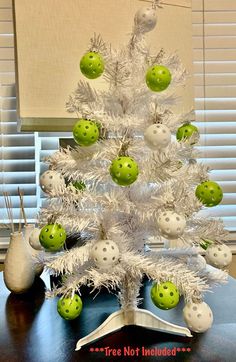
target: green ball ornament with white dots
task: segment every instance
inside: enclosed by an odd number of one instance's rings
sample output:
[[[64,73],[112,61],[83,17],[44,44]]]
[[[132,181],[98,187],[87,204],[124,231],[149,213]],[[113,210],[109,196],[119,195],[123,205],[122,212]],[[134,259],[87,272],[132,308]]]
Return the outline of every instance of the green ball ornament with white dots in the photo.
[[[212,207],[218,205],[222,200],[223,196],[223,192],[219,184],[213,181],[205,181],[198,185],[195,191],[196,196],[204,205],[208,207]]]
[[[61,297],[58,301],[57,306],[57,310],[60,316],[65,319],[68,320],[72,320],[78,317],[80,314],[82,310],[82,306],[83,306],[81,298],[76,294],[75,294],[73,298],[67,297]]]
[[[65,242],[66,238],[66,232],[64,228],[59,224],[55,223],[57,224],[49,224],[43,227],[40,232],[39,239],[41,245],[47,250],[52,251],[56,251],[60,249],[61,249]]]
[[[199,131],[197,127],[191,124],[186,124],[178,128],[176,135],[176,137],[178,141],[188,140],[188,139],[192,138],[193,144],[197,142],[199,138]]]
[[[153,284],[152,288],[151,289],[151,297],[152,301],[155,305],[157,307],[161,309],[167,310],[176,307],[179,302],[180,295],[178,290],[174,283],[168,281],[158,285],[157,283]]]
[[[146,77],[146,83],[149,89],[155,92],[159,92],[163,91],[168,88],[168,87],[171,82],[171,74],[169,70],[169,69],[162,65],[154,65],[147,70]]]
[[[81,58],[80,63],[80,69],[83,75],[88,78],[91,79],[95,79],[101,76],[104,70],[104,61],[102,57],[99,53],[93,52],[88,52]]]
[[[93,145],[98,140],[99,136],[99,130],[96,123],[90,120],[80,119],[74,126],[73,130],[73,134],[75,142],[81,146],[85,146],[85,147]]]
[[[112,163],[110,167],[110,174],[114,182],[121,186],[128,186],[135,182],[138,176],[139,172],[138,164],[131,158],[126,156],[122,156],[112,161]]]

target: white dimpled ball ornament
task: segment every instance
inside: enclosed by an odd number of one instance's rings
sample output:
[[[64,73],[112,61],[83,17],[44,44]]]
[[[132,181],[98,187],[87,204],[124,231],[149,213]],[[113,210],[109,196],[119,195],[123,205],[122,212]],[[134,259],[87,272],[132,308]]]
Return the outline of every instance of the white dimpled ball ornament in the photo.
[[[29,243],[33,249],[38,250],[43,250],[43,248],[39,241],[39,236],[41,231],[42,230],[38,228],[34,228],[29,237]]]
[[[191,302],[193,303],[187,303],[184,308],[183,311],[183,315],[185,322],[190,330],[194,332],[201,333],[205,332],[206,331],[210,328],[211,328],[213,321],[213,314],[209,306],[204,302],[199,303],[195,303]]]
[[[91,256],[95,263],[98,268],[103,269],[109,268],[115,265],[119,260],[120,253],[117,245],[114,241],[110,240],[100,240],[92,247]]]
[[[139,28],[139,30],[143,33],[153,30],[156,25],[157,21],[157,15],[155,9],[150,6],[151,7],[146,7],[140,8],[137,12],[135,16],[135,23]]]
[[[144,133],[144,140],[147,146],[151,149],[156,150],[167,147],[167,146],[171,141],[171,133],[168,127],[164,125],[160,124],[153,124],[146,129]]]
[[[171,211],[165,211],[163,212],[162,212],[158,215],[157,224],[159,232],[166,238],[169,239],[174,239],[180,237],[184,232],[184,231],[186,224],[186,220],[184,216],[176,213],[177,212]]]
[[[222,268],[227,266],[231,263],[232,259],[232,253],[230,249],[227,245],[223,244],[219,244],[217,245],[212,245],[207,248],[206,255],[206,259],[208,263],[209,264],[213,266],[218,268]]]
[[[40,180],[40,186],[42,190],[46,193],[50,193],[53,190],[59,189],[65,186],[65,181],[61,174],[56,171],[50,170],[48,170],[41,175]]]

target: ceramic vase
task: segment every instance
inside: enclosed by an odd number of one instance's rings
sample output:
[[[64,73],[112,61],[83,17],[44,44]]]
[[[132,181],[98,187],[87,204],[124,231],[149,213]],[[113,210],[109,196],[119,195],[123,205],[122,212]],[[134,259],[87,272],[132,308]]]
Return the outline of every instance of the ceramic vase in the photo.
[[[3,273],[5,285],[11,292],[16,293],[23,293],[27,291],[32,285],[34,281],[35,276],[33,260],[30,254],[28,246],[26,244],[22,233],[16,232],[11,234],[10,241],[4,264],[4,269]]]

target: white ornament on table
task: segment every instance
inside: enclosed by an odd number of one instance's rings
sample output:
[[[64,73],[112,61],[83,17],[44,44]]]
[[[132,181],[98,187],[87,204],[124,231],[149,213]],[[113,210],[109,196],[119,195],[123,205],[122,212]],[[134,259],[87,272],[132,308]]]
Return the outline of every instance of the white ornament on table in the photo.
[[[162,212],[158,215],[157,222],[157,224],[159,232],[166,238],[169,239],[175,239],[181,236],[184,232],[184,231],[186,224],[186,220],[184,216],[176,213],[176,212],[167,210]]]
[[[119,260],[120,252],[118,247],[116,243],[112,240],[101,240],[94,244],[91,251],[91,256],[95,263],[98,268],[103,269],[111,267],[116,264]]]
[[[197,256],[192,256],[187,259],[187,265],[189,268],[190,269],[196,272],[205,269],[207,264],[205,258],[201,255],[195,255]]]
[[[23,234],[19,232],[11,233],[10,241],[5,260],[4,265],[4,269],[3,273],[5,285],[11,292],[16,293],[23,293],[27,291],[32,285],[34,281],[35,275],[33,260],[28,247],[24,239]]]
[[[232,261],[232,253],[230,249],[227,245],[223,244],[220,244],[216,245],[211,245],[207,248],[206,253],[206,259],[209,264],[215,267],[220,268],[227,267]]]
[[[138,10],[135,15],[135,23],[138,27],[140,31],[140,32],[144,33],[149,32],[155,28],[157,21],[157,14],[154,8],[151,7],[153,6],[149,6],[147,7],[143,7]]]
[[[156,150],[167,147],[168,145],[171,141],[171,133],[168,127],[164,125],[160,124],[153,124],[146,129],[144,133],[144,140],[146,144],[150,149],[155,150]]]
[[[59,172],[52,170],[48,170],[41,175],[40,180],[40,186],[42,190],[46,193],[50,193],[51,191],[65,187],[65,181],[61,174]]]
[[[204,302],[199,303],[195,303],[191,302],[193,303],[187,303],[184,308],[183,311],[183,315],[185,322],[190,330],[194,331],[192,332],[202,333],[208,330],[211,326],[213,322],[213,314],[209,306]]]

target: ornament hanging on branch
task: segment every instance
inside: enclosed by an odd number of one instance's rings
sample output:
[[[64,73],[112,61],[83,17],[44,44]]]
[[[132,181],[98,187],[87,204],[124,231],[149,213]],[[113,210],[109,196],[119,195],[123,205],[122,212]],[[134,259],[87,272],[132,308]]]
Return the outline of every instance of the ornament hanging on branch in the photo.
[[[146,83],[149,89],[155,92],[159,92],[163,91],[168,88],[171,82],[171,74],[168,68],[162,65],[153,65],[147,70],[146,75]]]
[[[202,240],[200,244],[200,245],[204,250],[208,250],[206,249],[214,242],[212,240],[206,239],[200,239]]]
[[[189,329],[193,331],[193,332],[202,333],[208,330],[211,326],[213,322],[213,315],[211,310],[209,306],[204,302],[198,303],[192,303],[194,302],[186,304],[186,305],[183,310],[183,315],[185,322],[189,328]]]
[[[77,194],[81,193],[82,192],[86,189],[86,186],[84,182],[82,181],[76,181],[74,182],[70,182],[67,187],[69,188],[72,193]]]
[[[41,229],[37,228],[34,228],[30,234],[29,237],[29,243],[32,248],[39,251],[39,250],[43,250],[43,248],[39,241],[39,234],[40,236]]]
[[[76,318],[80,315],[83,306],[82,301],[79,295],[75,294],[74,294],[73,298],[67,297],[61,297],[58,301],[57,306],[57,310],[60,316],[65,319],[68,320],[72,320]]]
[[[64,228],[59,224],[55,223],[57,224],[49,224],[45,226],[42,228],[39,236],[39,240],[41,244],[46,250],[53,251],[57,251],[61,249],[65,242],[66,238],[66,232]]]
[[[97,267],[101,269],[104,269],[113,267],[119,260],[120,252],[117,244],[112,240],[101,240],[94,244],[92,248],[91,253],[91,257],[94,261]]]
[[[80,63],[80,69],[83,75],[88,78],[91,79],[95,79],[101,76],[104,71],[104,61],[102,55],[96,52],[89,51],[91,52],[88,52],[81,58]]]
[[[171,133],[168,127],[162,124],[153,124],[146,129],[144,133],[144,140],[146,144],[150,149],[155,150],[161,149],[166,147],[171,141]]]
[[[169,239],[174,239],[180,237],[184,232],[184,231],[186,224],[186,220],[184,216],[176,213],[176,212],[167,210],[162,212],[158,215],[157,224],[159,232],[166,238]]]
[[[192,145],[196,144],[199,140],[200,134],[199,136],[199,131],[197,127],[191,124],[186,124],[178,128],[176,135],[177,140],[180,141],[184,141],[189,140],[191,145]]]
[[[205,181],[198,185],[195,191],[196,196],[204,205],[208,207],[212,207],[218,205],[222,200],[223,196],[223,192],[219,184],[213,181]]]
[[[145,7],[141,8],[136,12],[134,20],[135,22],[136,27],[138,28],[139,32],[144,33],[149,32],[155,28],[157,21],[157,15],[155,9],[150,6],[149,7]]]
[[[73,130],[73,134],[75,142],[81,146],[90,146],[94,144],[98,140],[99,136],[99,131],[98,127],[96,123],[90,120],[82,119],[80,119],[74,126]]]
[[[40,180],[40,186],[42,190],[46,193],[50,193],[51,192],[55,189],[56,190],[58,190],[65,187],[65,181],[61,174],[59,172],[52,170],[48,170],[41,175]]]
[[[112,163],[110,167],[110,174],[114,182],[121,186],[128,186],[135,182],[137,179],[139,172],[138,164],[131,158],[126,156],[122,156],[112,161]]]
[[[213,244],[215,245],[211,245],[207,248],[206,255],[206,259],[208,263],[209,264],[215,267],[219,268],[223,268],[228,266],[232,261],[232,253],[230,249],[227,245],[223,244],[217,244],[219,245]]]
[[[157,307],[161,309],[167,310],[176,307],[179,302],[179,292],[177,288],[174,283],[168,281],[158,285],[157,283],[154,284],[151,289],[151,297],[152,301],[155,305]]]

